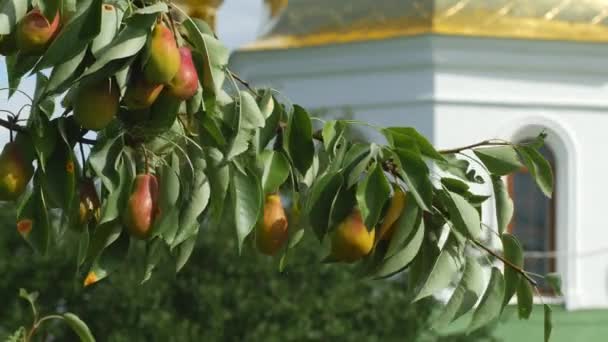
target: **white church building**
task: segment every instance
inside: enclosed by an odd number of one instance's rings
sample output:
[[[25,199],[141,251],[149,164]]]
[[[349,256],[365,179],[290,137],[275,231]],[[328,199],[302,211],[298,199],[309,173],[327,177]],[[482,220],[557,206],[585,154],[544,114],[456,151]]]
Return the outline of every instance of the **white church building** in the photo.
[[[272,6],[272,14],[260,38],[235,52],[230,67],[257,86],[270,85],[310,110],[323,110],[337,116],[348,111],[352,117],[379,125],[414,126],[440,148],[459,147],[491,138],[521,141],[533,137],[543,130],[548,134],[546,156],[553,161],[555,172],[555,195],[551,201],[538,192],[524,171],[507,180],[516,204],[512,228],[526,248],[526,268],[538,273],[558,272],[563,278],[564,305],[569,309],[608,308],[608,199],[608,159],[604,154],[608,149],[608,0],[297,0],[283,1],[267,0]]]

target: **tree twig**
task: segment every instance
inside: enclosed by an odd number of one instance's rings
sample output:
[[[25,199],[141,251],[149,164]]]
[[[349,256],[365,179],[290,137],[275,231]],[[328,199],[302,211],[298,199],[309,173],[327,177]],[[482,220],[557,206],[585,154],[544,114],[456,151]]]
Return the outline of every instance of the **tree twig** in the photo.
[[[7,120],[0,118],[0,127],[3,127],[7,129],[22,133],[26,133],[27,134],[29,133],[27,128],[16,123],[13,123]],[[76,141],[86,144],[91,145],[95,145],[96,141],[97,140],[81,137]]]
[[[481,243],[475,240],[472,240],[475,244],[476,245],[488,253],[500,260],[506,265],[522,275],[527,281],[535,287],[537,286],[537,282],[526,273],[523,269],[507,260],[492,250]]]
[[[251,86],[249,82],[244,80],[240,76],[233,72],[229,70],[228,71],[234,79],[235,79],[244,86],[252,93],[256,96],[258,96],[258,94],[256,90],[252,87]]]

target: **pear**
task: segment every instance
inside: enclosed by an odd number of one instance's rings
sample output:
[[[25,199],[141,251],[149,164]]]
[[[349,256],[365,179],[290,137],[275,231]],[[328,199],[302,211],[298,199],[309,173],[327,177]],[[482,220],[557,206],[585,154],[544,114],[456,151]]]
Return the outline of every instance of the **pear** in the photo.
[[[26,187],[33,175],[34,171],[31,161],[27,161],[16,142],[11,142],[6,144],[0,156],[0,201],[9,201],[16,200],[25,191]]]
[[[163,89],[164,85],[151,83],[146,80],[141,73],[134,73],[131,77],[130,83],[126,90],[123,100],[129,110],[138,110],[148,108],[154,103]]]
[[[157,178],[151,174],[141,174],[136,177],[133,190],[128,200],[125,219],[125,224],[130,234],[134,237],[143,240],[149,237],[154,220],[158,212],[158,197],[159,191]]]
[[[401,215],[405,207],[406,202],[406,196],[402,189],[398,186],[396,186],[393,196],[392,196],[390,204],[385,216],[379,229],[378,240],[389,240],[392,236],[395,229],[395,224]]]
[[[116,83],[109,78],[96,82],[83,84],[77,89],[72,103],[73,105],[74,118],[83,128],[95,131],[98,131],[106,127],[114,118],[118,112],[119,106],[120,92]]]
[[[279,251],[288,239],[288,221],[284,209],[282,205],[280,196],[277,194],[271,194],[266,197],[264,206],[263,215],[261,219],[256,226],[256,243],[259,251],[266,255],[273,256]]]
[[[58,11],[51,23],[37,7],[25,15],[18,24],[16,32],[16,43],[19,50],[26,54],[34,54],[43,52],[50,42],[52,41],[59,29],[60,21],[60,16]]]
[[[177,73],[180,67],[180,53],[173,34],[164,24],[160,23],[154,27],[151,37],[149,47],[149,56],[144,67],[144,73],[149,83],[156,84],[167,84]]]
[[[93,220],[97,221],[100,217],[100,200],[95,187],[93,180],[89,178],[86,178],[81,181],[79,188],[79,212],[78,221],[80,225],[84,225],[88,223]]]
[[[368,231],[367,227],[365,226],[359,209],[355,208],[338,226],[333,233],[331,243],[331,252],[329,259],[333,261],[352,263],[362,258],[370,253],[372,249],[374,241],[375,231]]]
[[[182,100],[188,100],[196,93],[199,85],[199,78],[192,58],[192,54],[190,49],[186,47],[181,47],[179,50],[181,60],[179,69],[177,73],[169,83],[169,90],[172,95]]]

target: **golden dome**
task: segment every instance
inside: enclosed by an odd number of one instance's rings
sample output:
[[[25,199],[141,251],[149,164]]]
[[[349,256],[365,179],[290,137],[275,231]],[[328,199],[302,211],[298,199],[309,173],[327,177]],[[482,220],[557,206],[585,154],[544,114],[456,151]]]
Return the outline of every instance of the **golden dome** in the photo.
[[[284,6],[287,1],[275,0],[266,0],[267,5],[275,4],[271,11],[275,16],[270,30],[256,41],[244,48],[255,50],[291,48],[383,39],[424,34],[454,35],[524,39],[599,42],[608,42],[608,0],[291,0],[284,10],[277,10],[277,4]]]

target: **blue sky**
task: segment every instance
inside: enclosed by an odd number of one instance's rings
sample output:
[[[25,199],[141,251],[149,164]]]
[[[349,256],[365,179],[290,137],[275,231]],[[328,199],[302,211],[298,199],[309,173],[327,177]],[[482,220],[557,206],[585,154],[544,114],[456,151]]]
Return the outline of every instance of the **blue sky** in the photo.
[[[232,49],[237,48],[255,39],[259,31],[263,16],[263,11],[262,0],[227,0],[218,13],[218,35],[226,45]],[[19,110],[23,104],[27,103],[25,98],[17,93],[10,101],[6,100],[7,95],[6,91],[0,92],[0,109],[9,110],[15,112]],[[7,81],[4,57],[0,57],[0,88],[7,87]],[[25,79],[21,85],[21,89],[29,93],[33,93],[34,83],[32,79]],[[6,129],[0,132],[0,144],[3,144],[6,138]],[[4,114],[0,113],[3,118],[5,118]]]

